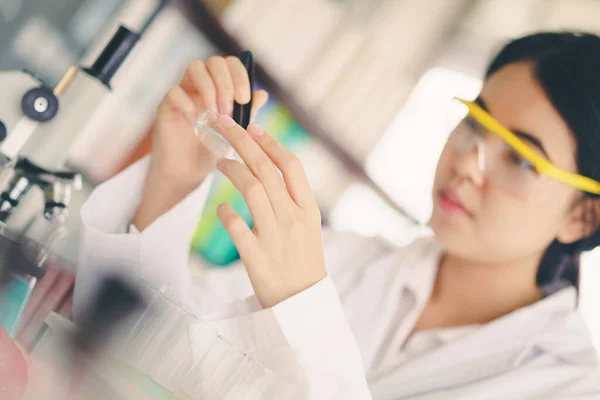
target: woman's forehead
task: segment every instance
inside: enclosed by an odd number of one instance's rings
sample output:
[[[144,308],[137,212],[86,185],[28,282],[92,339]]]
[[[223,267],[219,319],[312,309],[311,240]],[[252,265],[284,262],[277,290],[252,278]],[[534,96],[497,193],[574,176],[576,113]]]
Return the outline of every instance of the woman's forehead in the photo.
[[[490,76],[485,82],[480,96],[485,103],[491,115],[508,129],[527,133],[540,140],[552,161],[560,167],[572,171],[576,171],[576,144],[573,136],[568,126],[549,100],[541,86],[536,80],[533,73],[532,62],[521,62],[508,65]]]

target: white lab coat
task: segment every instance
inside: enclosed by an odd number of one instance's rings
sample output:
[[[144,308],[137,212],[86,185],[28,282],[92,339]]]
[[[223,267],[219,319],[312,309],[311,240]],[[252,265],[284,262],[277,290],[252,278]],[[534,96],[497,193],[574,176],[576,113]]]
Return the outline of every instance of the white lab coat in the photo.
[[[95,290],[99,276],[115,272],[134,280],[142,278],[157,286],[170,285],[179,299],[201,315],[224,336],[278,372],[286,384],[276,398],[295,399],[478,399],[600,399],[599,363],[581,315],[576,310],[576,294],[574,288],[567,288],[535,304],[516,311],[404,363],[382,365],[397,344],[398,326],[410,330],[429,296],[437,270],[439,250],[434,240],[420,240],[405,248],[391,250],[376,240],[342,234],[326,235],[327,278],[310,288],[270,309],[262,310],[252,295],[248,279],[240,265],[227,269],[194,269],[189,266],[189,246],[208,193],[208,181],[140,234],[126,232],[141,198],[143,182],[150,160],[145,159],[96,189],[82,210],[85,232],[75,289],[75,317]],[[421,277],[416,283],[423,297],[410,315],[399,321],[399,295],[417,270]]]

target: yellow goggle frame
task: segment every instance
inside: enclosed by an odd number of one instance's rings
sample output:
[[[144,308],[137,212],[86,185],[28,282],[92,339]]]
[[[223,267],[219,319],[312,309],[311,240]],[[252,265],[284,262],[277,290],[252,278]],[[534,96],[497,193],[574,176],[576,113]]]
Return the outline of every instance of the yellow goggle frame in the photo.
[[[455,97],[456,100],[467,106],[471,115],[486,129],[497,134],[519,154],[534,165],[539,173],[575,188],[593,194],[600,195],[600,182],[584,176],[561,169],[533,150],[515,134],[503,126],[487,112],[474,102]]]

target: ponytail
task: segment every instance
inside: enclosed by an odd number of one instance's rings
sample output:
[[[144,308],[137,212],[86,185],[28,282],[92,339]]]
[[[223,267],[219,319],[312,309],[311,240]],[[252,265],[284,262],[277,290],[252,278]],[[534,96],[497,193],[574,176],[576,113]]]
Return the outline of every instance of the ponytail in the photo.
[[[555,240],[548,248],[541,261],[537,274],[536,281],[544,297],[549,296],[567,286],[574,286],[579,292],[580,266],[580,254],[574,245],[565,245]]]
[[[538,270],[536,280],[538,286],[545,297],[550,295],[567,286],[574,286],[579,293],[580,269],[580,256],[585,252],[592,250],[600,245],[600,227],[592,235],[570,244],[563,244],[555,240],[548,248],[541,261]],[[600,214],[596,208],[592,207],[588,209],[589,218],[593,218],[597,227]]]

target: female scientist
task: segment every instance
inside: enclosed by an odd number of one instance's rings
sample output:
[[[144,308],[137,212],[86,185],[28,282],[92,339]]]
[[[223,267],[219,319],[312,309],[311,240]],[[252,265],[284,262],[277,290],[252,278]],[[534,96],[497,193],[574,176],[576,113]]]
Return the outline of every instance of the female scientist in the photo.
[[[229,339],[280,373],[281,382],[296,382],[292,390],[275,398],[322,399],[600,399],[600,365],[581,315],[577,311],[578,255],[600,244],[600,37],[591,34],[543,33],[517,39],[506,46],[490,64],[480,96],[473,102],[457,100],[469,114],[450,135],[437,167],[433,192],[434,209],[430,222],[435,238],[422,239],[402,249],[391,249],[376,240],[336,234],[322,234],[320,214],[299,160],[259,126],[251,125],[246,132],[229,118],[233,100],[248,102],[251,92],[242,64],[234,58],[212,57],[207,63],[193,62],[178,85],[161,102],[154,127],[154,154],[98,188],[82,211],[86,232],[75,292],[76,314],[94,291],[100,276],[113,272],[171,287],[178,297]],[[227,203],[217,208],[219,217],[239,250],[244,267],[194,272],[188,268],[189,246],[206,198],[214,165],[242,192],[256,224],[252,230]],[[204,108],[218,109],[221,134],[233,145],[247,166],[228,158],[215,161],[192,134],[191,120]],[[255,110],[265,103],[266,93],[257,92]]]

